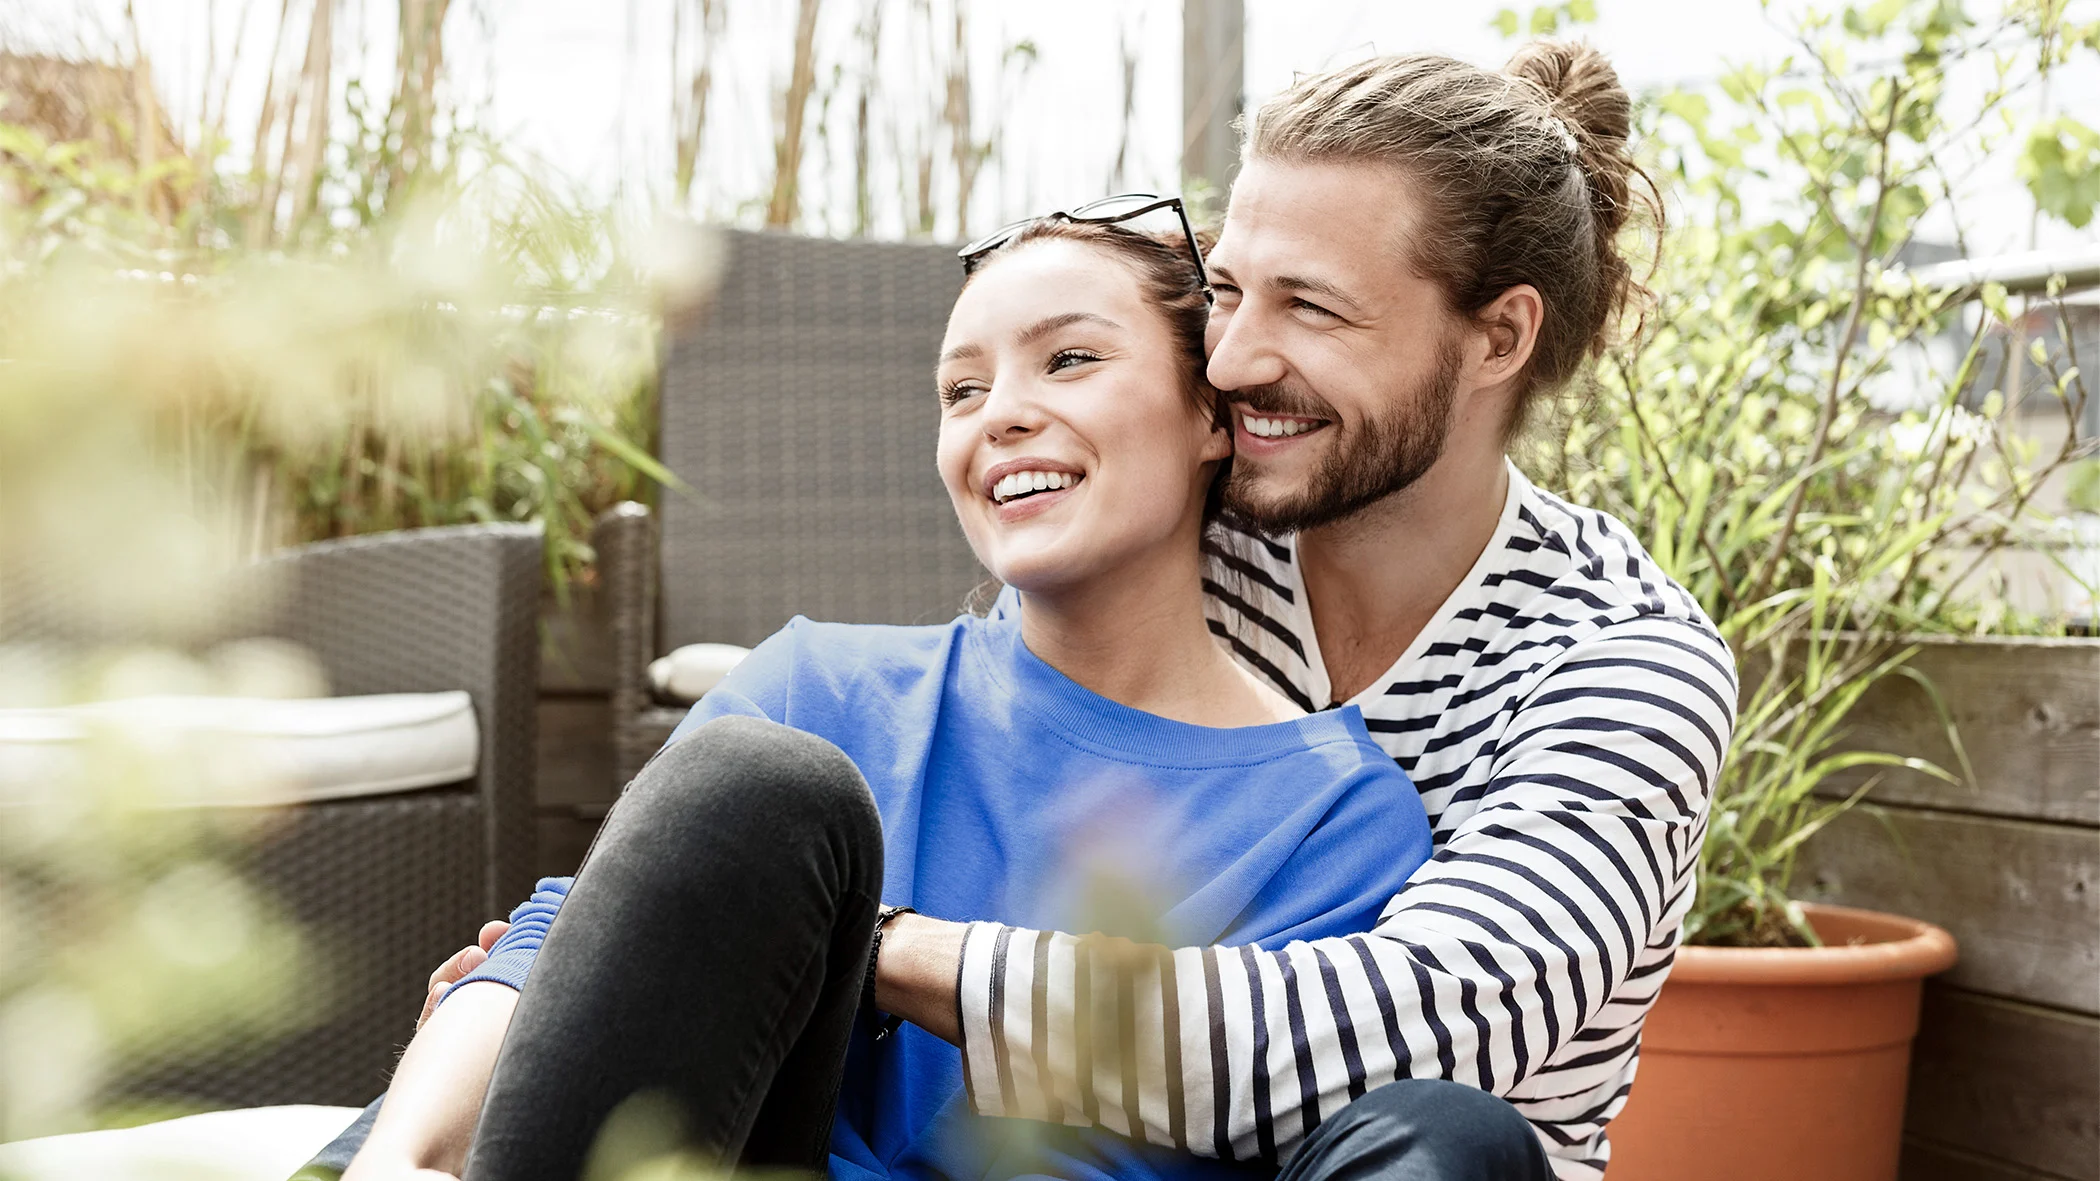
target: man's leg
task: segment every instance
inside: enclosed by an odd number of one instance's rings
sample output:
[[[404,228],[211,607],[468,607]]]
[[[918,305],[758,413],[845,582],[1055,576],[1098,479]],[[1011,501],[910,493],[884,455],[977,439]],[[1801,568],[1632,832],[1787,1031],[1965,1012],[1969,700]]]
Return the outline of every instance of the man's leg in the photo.
[[[1541,1145],[1528,1122],[1508,1102],[1476,1089],[1443,1080],[1405,1079],[1374,1089],[1322,1122],[1278,1177],[1285,1181],[1552,1181],[1551,1169]]]

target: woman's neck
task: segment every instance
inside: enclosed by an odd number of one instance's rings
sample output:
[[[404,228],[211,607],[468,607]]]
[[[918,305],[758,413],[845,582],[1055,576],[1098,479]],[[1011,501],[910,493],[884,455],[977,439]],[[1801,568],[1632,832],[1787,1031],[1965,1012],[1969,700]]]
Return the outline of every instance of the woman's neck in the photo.
[[[1159,547],[1167,553],[1104,577],[1047,592],[1021,592],[1021,638],[1037,657],[1089,691],[1129,707],[1187,723],[1217,727],[1261,724],[1299,715],[1301,711],[1247,674],[1215,643],[1204,616],[1200,558],[1195,545]]]

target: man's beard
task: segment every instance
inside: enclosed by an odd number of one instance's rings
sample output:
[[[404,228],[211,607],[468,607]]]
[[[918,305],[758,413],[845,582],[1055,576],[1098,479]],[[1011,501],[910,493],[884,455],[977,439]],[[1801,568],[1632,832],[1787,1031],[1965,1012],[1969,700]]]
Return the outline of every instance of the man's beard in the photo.
[[[1265,533],[1281,535],[1335,523],[1415,483],[1438,461],[1449,434],[1462,356],[1457,338],[1440,345],[1435,370],[1382,416],[1367,417],[1357,430],[1340,436],[1300,488],[1281,496],[1261,497],[1254,476],[1235,465],[1224,488],[1225,510]],[[1338,413],[1321,398],[1285,383],[1228,392],[1228,400],[1255,413],[1317,418],[1328,422],[1327,431],[1343,431]]]

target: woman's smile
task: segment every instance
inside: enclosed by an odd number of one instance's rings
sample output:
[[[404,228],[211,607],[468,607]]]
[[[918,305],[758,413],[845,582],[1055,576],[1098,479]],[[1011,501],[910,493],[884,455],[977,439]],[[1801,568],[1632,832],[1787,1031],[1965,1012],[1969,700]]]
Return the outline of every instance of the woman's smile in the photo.
[[[1086,475],[1080,468],[1066,462],[1036,457],[1024,457],[997,464],[987,471],[981,485],[994,508],[994,516],[1002,524],[1012,524],[1032,518],[1067,500]]]

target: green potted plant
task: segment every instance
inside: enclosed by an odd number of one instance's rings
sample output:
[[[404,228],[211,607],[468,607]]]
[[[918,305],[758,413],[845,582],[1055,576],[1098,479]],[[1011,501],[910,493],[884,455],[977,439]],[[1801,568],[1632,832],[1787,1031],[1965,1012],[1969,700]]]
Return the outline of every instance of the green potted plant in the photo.
[[[1737,651],[1742,682],[1738,726],[1715,796],[1683,948],[1646,1027],[1640,1076],[1613,1128],[1612,1178],[1895,1178],[1908,1062],[1923,977],[1952,966],[1956,949],[1946,932],[1914,919],[1798,903],[1789,888],[1802,845],[1859,801],[1889,769],[1970,779],[1945,704],[1909,662],[1920,633],[1983,630],[2006,623],[2001,603],[1976,591],[1994,553],[2043,532],[2031,501],[2044,478],[2080,456],[2076,431],[2054,455],[2024,454],[2010,435],[1992,357],[2014,317],[2005,292],[1925,288],[1900,267],[1925,212],[1960,196],[1947,145],[1989,150],[1982,127],[2012,123],[2015,135],[2056,135],[2059,125],[2019,126],[2013,97],[2092,33],[2064,27],[2058,6],[2018,9],[1982,26],[1951,5],[1893,1],[1803,19],[1794,56],[1773,66],[1734,69],[1716,90],[1662,92],[1646,105],[1656,173],[1677,214],[1656,269],[1646,329],[1602,359],[1594,386],[1536,433],[1535,477],[1631,522],[1659,560],[1698,597]],[[1868,690],[1892,676],[1918,682],[1951,738],[1955,765],[1844,745],[1848,715]],[[2082,410],[2086,387],[2059,357],[2033,357],[2072,416]],[[1977,103],[1950,110],[1945,79],[1954,68],[1996,73]],[[2082,220],[2055,187],[2029,177],[2049,212]],[[1975,296],[1984,311],[1964,321],[1961,307]]]

